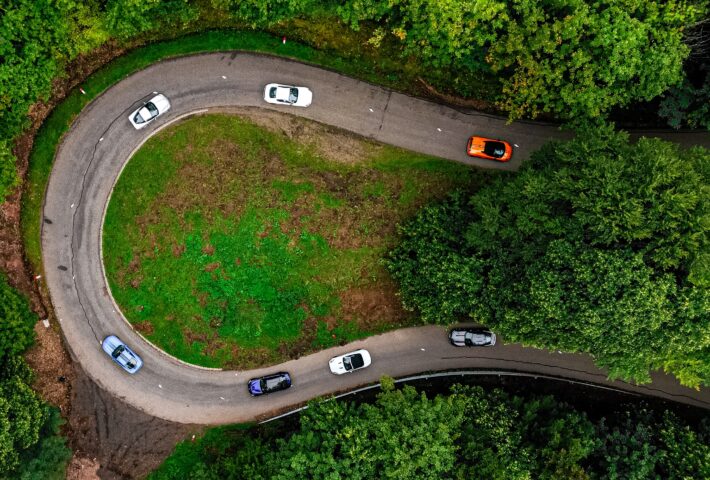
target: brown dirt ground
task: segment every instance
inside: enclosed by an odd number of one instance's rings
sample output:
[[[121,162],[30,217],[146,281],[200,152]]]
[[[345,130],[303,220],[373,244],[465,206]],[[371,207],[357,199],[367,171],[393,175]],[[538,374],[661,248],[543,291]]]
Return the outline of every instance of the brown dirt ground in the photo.
[[[378,148],[375,144],[354,135],[349,132],[333,127],[279,112],[251,107],[236,108],[211,109],[210,113],[221,112],[239,115],[270,131],[281,133],[290,139],[297,140],[301,143],[314,146],[320,156],[331,161],[346,164],[356,164],[368,157],[368,153]],[[272,171],[269,167],[268,171]]]
[[[75,450],[77,457],[91,460],[99,463],[98,476],[102,479],[125,479],[142,478],[155,468],[170,454],[176,443],[191,434],[199,434],[202,430],[201,426],[177,424],[153,417],[127,405],[100,388],[84,374],[83,370],[77,369],[76,379],[73,386],[72,397],[72,412],[69,423],[72,433],[72,446]]]

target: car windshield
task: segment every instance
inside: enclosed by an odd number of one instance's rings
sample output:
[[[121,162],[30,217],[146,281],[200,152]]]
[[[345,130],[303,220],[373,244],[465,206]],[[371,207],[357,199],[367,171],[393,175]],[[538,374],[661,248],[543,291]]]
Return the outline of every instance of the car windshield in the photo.
[[[298,100],[298,89],[296,88],[290,88],[289,102],[294,103]]]
[[[267,378],[264,382],[262,386],[267,390],[271,390],[279,387],[283,381],[283,378],[279,376],[280,377]]]
[[[364,361],[361,354],[357,354],[353,355],[344,357],[343,363],[346,370],[350,370],[360,368],[364,366]]]
[[[124,352],[125,348],[123,345],[119,345],[119,346],[115,348],[111,355],[112,355],[113,358],[116,359]]]
[[[269,97],[272,98],[276,98],[277,91],[277,87],[271,87],[269,91]]]
[[[505,154],[505,145],[500,142],[490,141],[485,142],[484,153],[490,156],[500,158]]]
[[[147,102],[145,106],[148,111],[150,112],[150,116],[153,117],[157,115],[158,114],[158,110],[156,106],[151,102]]]

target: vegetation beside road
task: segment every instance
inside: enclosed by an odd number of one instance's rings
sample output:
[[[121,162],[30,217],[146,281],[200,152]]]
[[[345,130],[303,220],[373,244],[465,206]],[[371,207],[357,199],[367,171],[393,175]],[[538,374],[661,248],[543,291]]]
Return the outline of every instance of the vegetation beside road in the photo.
[[[417,310],[429,322],[446,323],[465,318],[489,325],[505,339],[543,348],[590,353],[600,367],[606,367],[612,377],[650,382],[650,371],[663,368],[688,386],[710,385],[710,235],[710,151],[699,147],[686,150],[657,139],[643,139],[630,144],[627,135],[606,129],[567,142],[551,143],[534,153],[515,176],[501,178],[472,196],[456,195],[443,204],[428,206],[402,228],[403,241],[391,254],[389,268],[401,287],[404,305]]]
[[[60,426],[62,422],[57,409],[47,405],[31,387],[33,374],[22,356],[23,352],[32,344],[34,337],[33,327],[37,320],[36,316],[30,311],[27,301],[7,284],[5,276],[0,274],[0,320],[1,324],[0,347],[0,478],[42,479],[57,480],[65,478],[65,472],[71,453],[62,437],[58,436]]]
[[[516,396],[499,389],[485,390],[480,387],[456,386],[449,395],[428,396],[409,386],[395,390],[391,379],[383,379],[383,391],[373,403],[356,403],[339,400],[311,403],[298,420],[288,419],[249,429],[242,426],[212,429],[196,442],[187,441],[180,444],[163,465],[149,476],[149,480],[196,479],[243,479],[335,478],[360,479],[380,478],[403,479],[452,479],[475,478],[498,479],[598,479],[617,480],[659,478],[666,480],[706,478],[710,475],[710,423],[706,420],[692,427],[672,413],[623,406],[600,417],[593,417],[551,396]]]
[[[396,243],[395,225],[413,214],[424,202],[443,198],[452,188],[473,188],[492,175],[470,167],[369,142],[349,134],[283,114],[241,110],[266,125],[278,125],[271,131],[235,116],[211,115],[191,118],[158,134],[142,147],[123,171],[111,198],[104,227],[104,261],[112,292],[125,315],[145,336],[172,355],[189,362],[210,367],[247,367],[280,362],[314,349],[346,342],[370,334],[411,324],[417,320],[401,309],[394,287],[380,260]]]

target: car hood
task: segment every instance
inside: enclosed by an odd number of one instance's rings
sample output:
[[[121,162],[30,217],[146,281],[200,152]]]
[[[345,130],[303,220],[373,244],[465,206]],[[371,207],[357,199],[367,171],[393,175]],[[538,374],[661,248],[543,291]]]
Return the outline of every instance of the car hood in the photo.
[[[311,90],[307,88],[301,87],[299,90],[299,94],[298,99],[295,105],[300,106],[309,106],[312,102],[313,95]]]
[[[344,367],[342,357],[336,357],[338,358],[334,358],[329,361],[329,366],[331,370],[331,372],[344,372],[346,371]]]
[[[248,386],[250,392],[254,394],[258,394],[262,393],[262,391],[259,379],[254,379],[249,381]]]
[[[166,111],[170,108],[170,104],[167,98],[164,95],[160,94],[156,96],[150,101],[157,107],[160,114],[164,113]]]

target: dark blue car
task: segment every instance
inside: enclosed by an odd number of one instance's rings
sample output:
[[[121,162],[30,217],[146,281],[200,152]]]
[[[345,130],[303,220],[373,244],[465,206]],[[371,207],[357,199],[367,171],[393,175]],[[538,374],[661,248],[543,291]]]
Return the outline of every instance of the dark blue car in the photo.
[[[285,372],[280,372],[278,373],[258,378],[250,379],[248,383],[248,387],[249,393],[253,396],[258,396],[286,389],[291,387],[291,378],[289,374]]]

